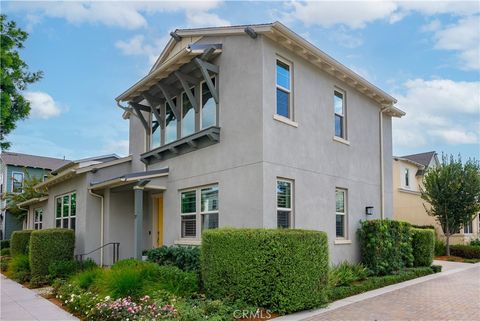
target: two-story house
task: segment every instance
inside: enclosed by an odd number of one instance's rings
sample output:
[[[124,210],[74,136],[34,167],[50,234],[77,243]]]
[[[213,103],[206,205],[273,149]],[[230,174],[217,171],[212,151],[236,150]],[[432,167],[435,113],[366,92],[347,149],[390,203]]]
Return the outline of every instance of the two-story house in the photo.
[[[2,152],[0,156],[0,219],[0,239],[10,239],[11,233],[17,230],[21,230],[24,224],[24,220],[20,220],[6,209],[7,205],[4,197],[6,193],[21,193],[23,190],[24,179],[29,177],[32,178],[46,179],[51,170],[67,162],[61,159],[10,152]],[[37,217],[41,217],[42,213],[38,212]]]
[[[425,206],[430,206],[421,197],[421,190],[424,176],[428,169],[440,165],[436,151],[431,151],[422,153],[396,157],[393,158],[393,211],[395,219],[408,222],[417,225],[430,225],[435,227],[437,237],[441,239],[445,238],[443,231],[439,223],[431,216],[426,211]],[[467,225],[457,233],[451,236],[450,241],[451,244],[468,244],[472,239],[476,239],[480,237],[480,213]]]
[[[89,217],[80,225],[77,213],[77,244],[83,252],[111,242],[120,242],[120,257],[140,257],[144,249],[165,244],[199,244],[203,230],[218,227],[297,228],[321,230],[328,233],[332,262],[359,259],[359,247],[355,236],[361,219],[392,218],[392,117],[400,117],[405,114],[395,107],[396,100],[280,23],[269,24],[177,30],[171,33],[171,39],[148,74],[116,98],[117,103],[124,111],[123,118],[129,122],[129,157],[88,166],[65,168],[43,184],[55,200],[51,204],[46,218],[50,226],[72,212],[61,198],[61,194],[76,189],[76,214],[82,205],[88,208],[81,210]],[[90,173],[80,185],[59,188],[82,171]],[[105,251],[100,260],[110,262]],[[87,192],[77,192],[81,184]],[[88,201],[79,203],[81,197]]]

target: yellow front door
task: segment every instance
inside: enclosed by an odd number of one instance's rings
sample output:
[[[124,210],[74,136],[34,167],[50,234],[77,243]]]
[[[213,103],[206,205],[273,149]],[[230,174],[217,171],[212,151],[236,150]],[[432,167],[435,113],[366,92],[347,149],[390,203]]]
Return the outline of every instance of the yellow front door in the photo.
[[[160,195],[157,200],[158,200],[157,207],[158,214],[157,223],[157,246],[162,246],[163,244],[163,195]]]

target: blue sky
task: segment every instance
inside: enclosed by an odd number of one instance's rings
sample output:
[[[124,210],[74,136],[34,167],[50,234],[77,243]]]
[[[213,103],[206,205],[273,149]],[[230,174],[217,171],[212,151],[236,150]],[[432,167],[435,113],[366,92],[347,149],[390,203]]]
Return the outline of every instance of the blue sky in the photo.
[[[31,34],[21,54],[33,70],[44,70],[44,79],[28,88],[25,94],[32,104],[32,114],[28,120],[20,122],[16,130],[8,137],[12,143],[12,151],[73,159],[108,153],[128,154],[128,123],[121,118],[122,110],[116,107],[114,98],[143,76],[149,69],[167,41],[169,32],[177,28],[243,24],[280,21],[335,58],[398,99],[397,106],[407,112],[407,116],[394,122],[394,155],[402,155],[432,150],[480,158],[480,2],[397,1],[303,2],[294,1],[258,2],[203,1],[145,2],[2,2],[2,12]]]

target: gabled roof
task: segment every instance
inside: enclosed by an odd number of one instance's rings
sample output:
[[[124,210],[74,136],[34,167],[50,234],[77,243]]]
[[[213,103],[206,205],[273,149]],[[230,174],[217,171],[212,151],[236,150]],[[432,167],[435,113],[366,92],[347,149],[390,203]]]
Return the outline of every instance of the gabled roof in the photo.
[[[193,56],[201,54],[201,52],[195,52],[189,49],[188,38],[195,42],[204,37],[237,35],[244,34],[247,27],[254,32],[265,36],[294,52],[313,64],[335,77],[348,84],[379,103],[385,109],[385,113],[397,117],[402,117],[406,113],[393,106],[397,101],[391,96],[366,80],[362,77],[333,58],[282,24],[278,21],[272,23],[234,26],[190,29],[178,29],[173,33],[177,40],[172,37],[149,73],[143,78],[116,98],[117,102],[130,101],[151,87],[158,80],[166,77],[186,62],[191,60]]]
[[[118,155],[114,154],[107,154],[109,155],[104,155],[91,157],[72,161],[69,161],[61,166],[55,168],[52,174],[55,174],[60,172],[70,167],[77,165],[80,167],[90,166],[90,165],[109,162],[120,158]]]
[[[408,159],[414,162],[418,163],[422,165],[427,169],[430,164],[432,160],[432,158],[436,157],[436,152],[434,151],[429,151],[431,152],[426,152],[422,153],[409,155],[403,156],[400,158]]]
[[[70,162],[69,160],[40,156],[19,153],[11,152],[2,152],[0,156],[1,159],[4,164],[22,167],[38,168],[52,170],[60,166],[62,166]]]

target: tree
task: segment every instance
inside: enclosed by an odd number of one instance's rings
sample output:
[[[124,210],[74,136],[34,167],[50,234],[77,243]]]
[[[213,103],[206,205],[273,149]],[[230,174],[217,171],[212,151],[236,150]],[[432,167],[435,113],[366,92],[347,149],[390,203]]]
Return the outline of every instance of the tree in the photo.
[[[441,165],[428,170],[424,178],[421,193],[421,198],[430,204],[430,209],[424,206],[428,214],[434,217],[439,222],[446,237],[446,247],[447,255],[450,255],[450,235],[457,233],[464,226],[472,221],[474,217],[480,210],[480,167],[478,162],[474,160],[470,160],[463,164],[460,157],[456,159],[452,156],[443,156]]]
[[[26,32],[17,27],[15,21],[7,21],[6,15],[0,15],[0,85],[1,89],[0,110],[0,148],[7,149],[10,147],[10,143],[6,141],[6,137],[16,126],[16,122],[24,119],[28,117],[30,110],[30,104],[23,96],[22,91],[26,89],[28,84],[34,83],[42,78],[43,74],[41,71],[31,73],[28,70],[28,66],[20,57],[18,50],[24,48],[23,44],[26,40],[28,36]]]
[[[32,177],[29,173],[25,168],[24,173],[25,178],[23,181],[22,193],[6,193],[4,197],[6,201],[6,209],[12,214],[20,220],[23,220],[26,216],[26,210],[18,206],[19,203],[35,198],[37,198],[48,195],[45,190],[38,190],[34,188],[35,186],[43,181],[42,178],[36,177]]]

